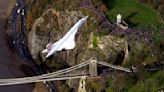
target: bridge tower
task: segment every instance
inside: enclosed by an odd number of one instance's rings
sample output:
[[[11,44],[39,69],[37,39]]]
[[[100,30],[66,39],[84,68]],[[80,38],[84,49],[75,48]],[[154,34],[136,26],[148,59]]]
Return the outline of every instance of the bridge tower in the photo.
[[[97,60],[91,59],[91,63],[89,65],[89,72],[91,77],[96,77],[97,75]]]

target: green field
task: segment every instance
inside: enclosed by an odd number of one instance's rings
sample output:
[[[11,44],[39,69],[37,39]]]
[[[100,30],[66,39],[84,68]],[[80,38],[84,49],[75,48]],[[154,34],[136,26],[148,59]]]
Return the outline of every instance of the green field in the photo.
[[[103,0],[106,4],[109,9],[109,11],[107,13],[108,18],[111,20],[115,21],[116,19],[116,15],[119,13],[123,15],[123,19],[131,26],[144,26],[148,24],[163,24],[160,22],[161,18],[158,12],[153,9],[154,8],[149,7],[146,5],[144,5],[140,3],[135,0]]]

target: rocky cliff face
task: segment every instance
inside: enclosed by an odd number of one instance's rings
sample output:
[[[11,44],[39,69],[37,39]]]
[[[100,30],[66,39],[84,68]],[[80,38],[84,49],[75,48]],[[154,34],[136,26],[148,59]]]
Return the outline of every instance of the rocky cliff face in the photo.
[[[116,37],[109,35],[103,36],[105,35],[99,35],[95,29],[99,27],[95,27],[96,23],[97,22],[95,18],[97,16],[89,16],[89,17],[85,24],[81,27],[76,35],[76,45],[75,49],[66,51],[57,52],[57,54],[52,56],[51,58],[46,61],[50,69],[50,70],[54,71],[71,66],[78,64],[84,61],[94,57],[98,60],[100,60],[108,62],[122,64],[124,60],[125,55],[127,46],[126,45],[126,40],[118,37]],[[45,55],[41,53],[41,52],[49,42],[54,42],[58,40],[64,36],[66,32],[68,32],[71,27],[82,17],[88,15],[88,14],[83,13],[85,12],[92,13],[85,10],[81,11],[56,11],[53,9],[49,9],[41,15],[34,23],[30,32],[28,36],[29,46],[29,48],[33,57],[38,63],[42,63],[45,62]],[[120,61],[115,61],[117,57],[120,54],[121,63],[118,62]],[[71,87],[74,87],[76,83],[75,84],[76,80],[75,82],[70,82]],[[76,71],[79,72],[81,71]],[[94,24],[95,21],[95,25]]]
[[[127,30],[122,30],[109,22],[105,17],[98,7],[96,8],[93,3],[89,0],[80,1],[76,0],[74,7],[72,3],[68,3],[68,10],[66,4],[61,2],[65,2],[61,0],[55,0],[55,4],[60,4],[53,7],[50,3],[43,7],[51,7],[49,8],[45,8],[42,13],[39,9],[34,10],[40,13],[40,17],[35,18],[33,14],[33,18],[32,27],[28,27],[29,31],[28,38],[29,48],[33,57],[39,64],[43,64],[47,66],[50,71],[55,71],[69,67],[78,64],[91,58],[95,58],[95,59],[117,65],[124,66],[131,68],[133,65],[139,72],[132,76],[128,74],[110,69],[100,66],[99,72],[103,78],[103,79],[99,81],[87,81],[87,92],[100,92],[104,91],[109,92],[113,91],[114,92],[122,92],[129,89],[135,84],[140,83],[141,80],[145,78],[143,74],[145,73],[143,63],[146,65],[148,64],[153,65],[151,62],[155,62],[158,60],[164,61],[161,54],[158,54],[164,50],[159,51],[159,46],[163,49],[163,43],[159,44],[158,46],[154,46],[154,43],[148,42],[144,42],[145,38],[148,36],[136,33],[134,33],[138,31],[133,31],[133,29]],[[40,53],[46,46],[49,42],[53,43],[63,37],[76,22],[82,17],[88,15],[89,17],[85,24],[81,27],[76,35],[76,46],[74,50],[61,51],[47,59],[45,59],[45,55]],[[78,85],[79,80],[77,79],[75,80],[69,80],[56,83],[60,92],[77,92]],[[85,72],[89,68],[87,67],[82,69],[74,72],[74,73],[78,73]],[[155,48],[157,52],[153,52],[152,48]],[[65,8],[60,8],[63,4]],[[34,4],[33,7],[37,7]],[[33,11],[29,11],[30,14]],[[122,35],[116,35],[120,33]],[[139,39],[133,39],[137,37]],[[158,58],[156,59],[150,59],[152,58]],[[110,34],[111,30],[113,32]],[[139,38],[143,36],[143,38]],[[78,4],[80,7],[79,9]],[[39,5],[39,3],[36,4]]]

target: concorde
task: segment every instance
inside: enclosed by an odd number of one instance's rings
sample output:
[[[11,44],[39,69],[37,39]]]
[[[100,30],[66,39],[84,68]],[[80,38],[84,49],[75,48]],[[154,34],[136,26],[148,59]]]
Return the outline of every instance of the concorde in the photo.
[[[72,49],[74,48],[76,44],[75,43],[75,36],[78,30],[86,20],[87,20],[88,16],[86,16],[82,18],[75,24],[74,25],[66,34],[67,35],[62,36],[64,37],[62,38],[56,42],[51,45],[49,44],[45,47],[47,48],[43,50],[42,53],[47,53],[48,52],[47,56],[46,54],[46,58],[47,58],[53,54],[58,51],[61,51],[63,49],[67,50]]]

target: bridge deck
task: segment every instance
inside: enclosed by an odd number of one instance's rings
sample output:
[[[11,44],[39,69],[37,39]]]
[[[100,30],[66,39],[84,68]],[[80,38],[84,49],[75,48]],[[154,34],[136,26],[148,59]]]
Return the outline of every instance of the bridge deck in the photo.
[[[0,79],[0,86],[7,85],[23,84],[26,83],[41,82],[49,81],[62,80],[70,79],[79,78],[90,77],[88,76],[89,74],[75,74],[77,75],[73,74],[67,74],[74,70],[76,70],[85,66],[89,65],[89,71],[91,77],[95,77],[96,79],[97,75],[97,64],[103,65],[105,66],[119,70],[130,73],[131,72],[130,69],[119,66],[114,65],[106,63],[107,62],[98,62],[95,60],[91,59],[89,60],[88,60],[77,65],[73,66],[72,67],[60,70],[59,71],[50,73],[37,76],[29,77],[20,78],[6,79]]]

